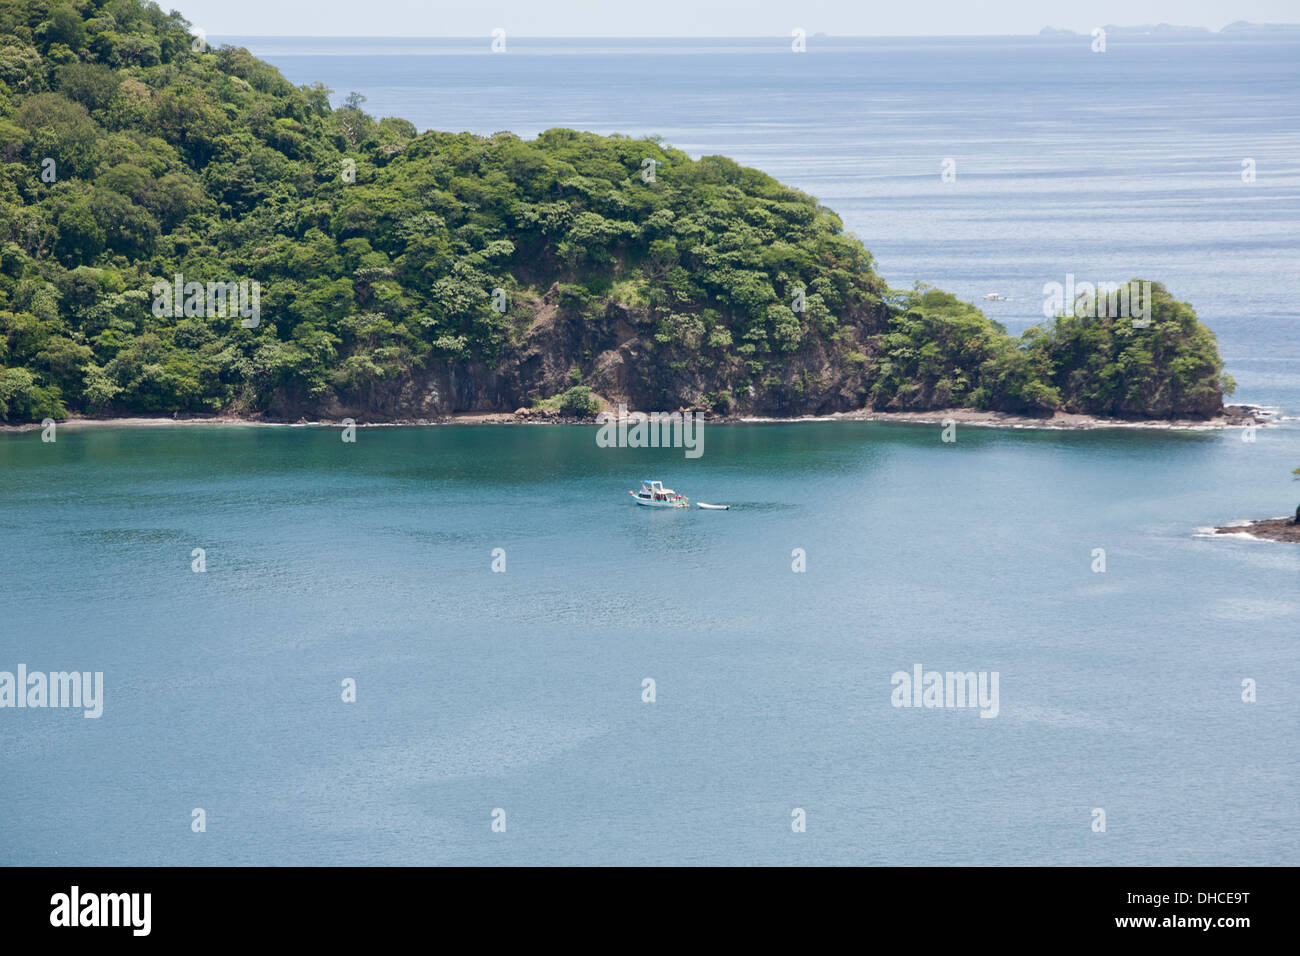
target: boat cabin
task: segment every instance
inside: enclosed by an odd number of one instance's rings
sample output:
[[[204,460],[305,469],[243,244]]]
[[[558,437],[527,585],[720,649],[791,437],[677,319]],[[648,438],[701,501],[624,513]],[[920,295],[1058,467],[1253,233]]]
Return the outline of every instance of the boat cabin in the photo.
[[[667,501],[676,497],[676,493],[671,489],[666,489],[660,481],[643,480],[641,488],[636,497],[658,501]]]

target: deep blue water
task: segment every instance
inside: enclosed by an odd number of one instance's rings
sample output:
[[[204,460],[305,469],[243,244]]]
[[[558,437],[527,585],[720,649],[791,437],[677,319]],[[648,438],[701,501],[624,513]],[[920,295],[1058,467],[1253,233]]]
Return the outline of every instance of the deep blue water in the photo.
[[[33,432],[0,436],[0,669],[104,671],[105,713],[0,709],[0,863],[857,863],[1298,864],[1297,714],[1300,547],[1196,534],[1199,527],[1294,509],[1300,428],[1289,420],[1244,443],[1239,432],[959,430],[949,445],[937,427],[852,423],[707,427],[701,459],[670,449],[598,449],[592,427],[367,428],[349,445],[333,429],[230,427],[60,429],[52,445]],[[993,289],[1013,298],[986,307],[1014,330],[1036,321],[1044,281],[1141,275],[1163,280],[1216,330],[1243,397],[1299,414],[1297,45],[1270,41],[1112,42],[1107,55],[1031,40],[821,41],[803,58],[740,41],[626,43],[512,40],[504,57],[459,41],[250,42],[292,79],[366,93],[369,108],[429,127],[531,133],[554,125],[658,135],[693,154],[725,152],[811,192],[842,213],[896,286],[924,279],[974,299]],[[999,712],[891,707],[892,674],[924,669],[999,672]],[[626,490],[648,476],[732,511],[651,511],[628,504]],[[1257,159],[1258,182],[1240,182],[1242,157]],[[940,182],[939,162],[957,158],[957,183]],[[207,811],[207,833],[190,832],[191,810]],[[791,832],[792,809],[807,811],[807,833]],[[356,704],[339,699],[344,678],[357,680]],[[1093,808],[1107,811],[1107,833],[1091,831]],[[192,549],[206,549],[207,571],[191,572]],[[1241,701],[1244,678],[1257,681],[1258,702]],[[491,571],[493,548],[506,549],[506,573]],[[496,807],[507,811],[506,834],[489,828]],[[656,703],[640,700],[645,677],[657,681]],[[793,549],[806,552],[806,572],[791,571]]]

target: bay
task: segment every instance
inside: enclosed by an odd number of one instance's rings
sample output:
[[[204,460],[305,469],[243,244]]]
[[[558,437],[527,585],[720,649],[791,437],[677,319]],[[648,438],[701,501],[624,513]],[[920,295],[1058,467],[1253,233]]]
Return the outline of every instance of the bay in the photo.
[[[0,668],[104,671],[103,717],[51,710],[1,710],[5,863],[1292,863],[1299,845],[1295,767],[1299,550],[1279,543],[1196,536],[1196,526],[1278,511],[1277,476],[1292,461],[1281,443],[1244,444],[1235,432],[1041,432],[959,427],[956,443],[943,443],[938,426],[833,422],[705,427],[705,450],[598,448],[593,426],[363,428],[352,445],[334,428],[230,426],[64,428],[50,445],[35,433],[0,435],[0,579],[5,582]],[[927,669],[1000,673],[1000,711],[894,708],[891,677],[919,663]],[[639,509],[625,492],[650,475],[696,499],[731,504],[730,512]],[[1092,808],[1107,810],[1108,833],[1090,830]],[[189,831],[192,808],[206,810],[207,833]],[[1242,679],[1258,682],[1258,703],[1242,703]],[[492,834],[489,814],[506,809],[507,833]],[[791,832],[793,809],[807,811],[808,832]],[[206,571],[191,571],[193,548],[205,549]],[[656,702],[642,702],[643,679],[656,681]],[[356,680],[357,702],[341,701],[346,678]],[[1094,548],[1106,549],[1106,572],[1094,572]],[[495,548],[505,549],[505,573],[492,572]]]
[[[1045,281],[1160,279],[1216,332],[1240,399],[1278,407],[1284,420],[1245,443],[1239,431],[1033,431],[960,427],[952,444],[933,426],[837,422],[708,427],[701,459],[673,449],[598,449],[593,427],[362,428],[354,445],[329,428],[226,426],[61,428],[53,444],[33,432],[0,435],[0,669],[104,671],[104,716],[52,709],[0,709],[0,863],[396,863],[1295,864],[1300,857],[1296,702],[1299,550],[1277,543],[1198,535],[1199,527],[1293,511],[1300,417],[1300,83],[1296,40],[1113,40],[1106,55],[1089,54],[1086,39],[811,39],[805,57],[763,40],[511,40],[508,55],[489,55],[486,40],[242,38],[294,81],[365,93],[371,113],[404,116],[423,128],[535,134],[554,125],[663,138],[693,155],[724,153],[815,195],[839,212],[895,287],[926,280],[976,302],[1015,333],[1039,320]],[[1000,712],[892,707],[892,674],[914,668],[999,673]],[[655,511],[630,505],[625,491],[647,476],[731,511]],[[492,809],[507,811],[507,833],[491,832]],[[793,809],[807,811],[807,833],[791,832]],[[208,830],[191,832],[191,810],[202,807]],[[1245,157],[1257,161],[1256,182],[1240,179]],[[1106,810],[1107,832],[1092,832],[1093,810]]]

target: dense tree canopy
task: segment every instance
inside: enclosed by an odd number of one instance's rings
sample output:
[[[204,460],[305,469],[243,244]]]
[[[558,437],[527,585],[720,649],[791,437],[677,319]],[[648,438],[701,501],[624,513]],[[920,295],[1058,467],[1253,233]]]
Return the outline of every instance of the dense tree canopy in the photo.
[[[327,88],[295,86],[243,49],[196,44],[183,17],[139,0],[0,1],[0,420],[19,421],[83,414],[191,411],[263,412],[290,394],[299,408],[378,405],[434,366],[480,374],[522,354],[547,308],[635,343],[655,400],[730,409],[822,410],[967,406],[1037,413],[1063,409],[1116,416],[1210,414],[1220,407],[1224,378],[1213,336],[1157,285],[1151,325],[1140,330],[1121,319],[1061,319],[1014,341],[973,306],[932,288],[892,294],[874,271],[870,254],[814,199],[723,157],[694,159],[657,141],[552,129],[535,139],[418,131],[406,120],[371,118],[357,93],[332,109]],[[201,283],[259,283],[261,317],[251,324],[236,310],[159,309],[155,287],[178,276]],[[601,382],[595,350],[578,348],[554,379],[523,381],[518,394],[551,396]]]

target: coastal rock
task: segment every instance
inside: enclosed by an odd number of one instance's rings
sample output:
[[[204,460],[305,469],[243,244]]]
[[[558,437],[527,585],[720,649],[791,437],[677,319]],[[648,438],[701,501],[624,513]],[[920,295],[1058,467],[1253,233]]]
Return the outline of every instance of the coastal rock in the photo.
[[[1300,543],[1300,523],[1290,518],[1276,518],[1254,521],[1246,525],[1214,528],[1216,534],[1248,534],[1258,538],[1276,541]],[[1300,508],[1296,516],[1300,519]]]
[[[1244,405],[1225,405],[1222,412],[1225,423],[1229,425],[1240,426],[1265,423],[1271,420],[1271,416],[1257,407],[1243,404]]]

